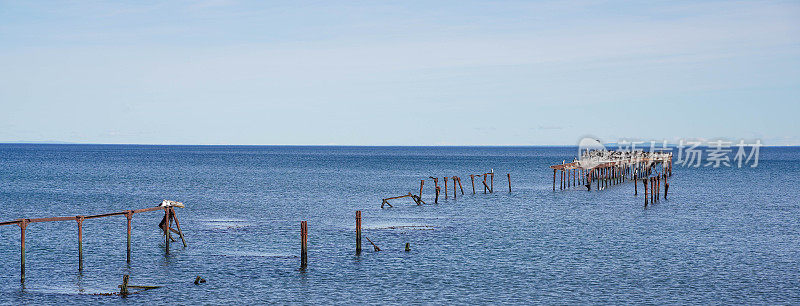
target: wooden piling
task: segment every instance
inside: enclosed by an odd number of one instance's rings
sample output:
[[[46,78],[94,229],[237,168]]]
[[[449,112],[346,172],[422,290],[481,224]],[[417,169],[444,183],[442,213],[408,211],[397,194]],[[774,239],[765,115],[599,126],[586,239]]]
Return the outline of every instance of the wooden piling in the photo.
[[[511,192],[511,186],[510,173],[507,173],[508,182],[509,192]]]
[[[361,211],[356,211],[356,255],[360,254],[362,250],[361,229]]]
[[[462,194],[463,196],[464,194],[462,182],[460,177],[457,177],[459,188]]]
[[[487,192],[488,187],[486,181],[487,174],[483,174],[483,180],[484,190],[484,194],[488,193]],[[562,186],[563,184],[563,171],[562,173]]]
[[[25,239],[26,229],[27,225],[29,221],[28,219],[21,219],[19,223],[18,224],[20,228],[21,232],[21,260],[21,266],[20,264],[21,270],[20,278],[22,283],[24,283],[25,279],[25,252],[26,248],[25,244],[26,238]]]
[[[78,225],[78,247],[79,271],[83,269],[83,264],[82,243],[82,225],[84,220],[84,216],[76,216],[76,220]]]
[[[420,199],[422,199],[423,189],[424,184],[424,180],[421,180],[420,183],[419,198]]]
[[[170,242],[171,238],[169,229],[171,224],[170,223],[169,209],[168,207],[164,207],[165,216],[166,220],[164,232],[165,234],[165,244],[166,248],[165,249],[166,255],[169,255],[170,249]]]
[[[454,201],[457,197],[457,178],[454,176],[450,178],[453,180],[454,194]]]
[[[178,220],[176,216],[176,215],[175,211],[173,207],[170,207],[170,213],[171,217],[175,223],[176,227],[178,231],[179,236],[181,239],[184,248],[188,246],[187,245],[183,234]]]
[[[557,170],[555,169],[553,169],[553,188],[552,186],[553,191],[555,190],[556,174]]]
[[[475,194],[474,177],[475,176],[471,174],[470,177],[471,177],[471,181],[473,194]],[[555,177],[555,171],[556,171],[554,168],[554,176],[553,185],[553,189],[554,191]]]
[[[129,294],[128,285],[129,279],[129,275],[127,274],[126,273],[123,277],[123,282],[120,291],[120,295],[122,296],[126,296]]]
[[[435,195],[435,204],[438,204],[438,199],[440,191],[440,187],[438,186],[434,187],[436,188]]]
[[[666,201],[667,197],[667,196],[669,185],[666,178],[667,175],[665,173],[665,181],[664,198]]]
[[[490,174],[491,180],[490,179],[491,183],[490,193],[493,193],[493,186],[494,186],[493,184],[494,172],[491,172],[491,176]]]
[[[301,269],[305,269],[307,266],[307,221],[301,221]]]
[[[634,182],[635,192],[634,196],[638,195],[638,185],[636,177],[634,176],[633,180]]]
[[[648,197],[647,182],[647,178],[643,178],[642,180],[644,193],[645,193],[644,197],[645,207],[647,206],[648,202]]]
[[[131,259],[131,231],[132,227],[131,223],[133,215],[133,211],[129,211],[125,214],[127,221],[127,249],[126,258],[128,263],[130,263]]]
[[[444,177],[444,187],[445,199],[448,199],[448,190],[447,183],[449,178],[448,177]]]

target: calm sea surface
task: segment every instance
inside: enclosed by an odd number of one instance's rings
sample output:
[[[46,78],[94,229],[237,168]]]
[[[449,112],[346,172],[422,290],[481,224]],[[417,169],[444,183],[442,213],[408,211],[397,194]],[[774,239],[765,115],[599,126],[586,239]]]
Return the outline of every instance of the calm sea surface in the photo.
[[[624,183],[599,192],[576,189],[553,192],[550,165],[575,157],[575,147],[313,147],[62,145],[0,144],[0,221],[24,218],[84,215],[150,207],[167,198],[187,204],[176,212],[188,242],[187,249],[175,242],[168,257],[157,225],[164,213],[138,213],[133,220],[133,259],[129,266],[125,259],[126,219],[122,216],[89,220],[84,223],[84,271],[79,274],[77,255],[77,224],[73,221],[30,224],[27,231],[27,279],[23,286],[19,279],[19,226],[0,226],[0,304],[130,303],[139,304],[306,303],[310,304],[353,303],[605,303],[800,304],[800,148],[762,148],[758,168],[676,168],[670,182],[669,199],[644,209],[642,196],[634,197],[632,184]],[[394,200],[394,208],[380,209],[381,198],[418,191],[420,178],[461,175],[466,194],[433,204],[432,181],[426,181],[423,198],[429,205],[417,206],[409,199]],[[131,284],[165,286],[127,297],[90,295],[116,291],[123,274],[130,274]],[[365,239],[365,252],[355,257],[354,211],[362,210],[364,234],[384,250],[374,253]],[[472,193],[468,174],[485,172],[495,170],[495,194]],[[309,266],[306,272],[299,271],[300,221],[309,221]],[[192,282],[198,274],[209,281],[196,287]],[[511,172],[513,192],[509,193],[505,174]],[[402,251],[406,242],[411,243],[411,252]]]

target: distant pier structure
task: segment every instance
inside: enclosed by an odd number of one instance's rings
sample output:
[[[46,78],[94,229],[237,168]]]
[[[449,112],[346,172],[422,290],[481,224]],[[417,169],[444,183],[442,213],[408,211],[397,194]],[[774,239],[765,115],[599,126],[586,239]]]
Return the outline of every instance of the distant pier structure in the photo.
[[[564,161],[560,164],[550,166],[553,171],[553,190],[555,191],[558,177],[560,176],[559,190],[580,186],[590,191],[594,183],[596,190],[602,190],[609,186],[631,181],[635,182],[639,179],[644,179],[642,183],[646,185],[651,176],[659,180],[663,177],[665,181],[667,176],[672,176],[672,153],[666,152],[620,151],[595,150],[582,152],[580,158],[571,162]],[[639,189],[634,183],[636,195]]]

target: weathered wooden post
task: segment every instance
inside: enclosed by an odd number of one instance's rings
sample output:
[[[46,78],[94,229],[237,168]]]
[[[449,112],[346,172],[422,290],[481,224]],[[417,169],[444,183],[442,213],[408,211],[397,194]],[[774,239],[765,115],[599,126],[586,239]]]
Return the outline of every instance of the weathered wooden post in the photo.
[[[24,284],[25,278],[25,251],[26,249],[25,244],[25,240],[26,228],[29,221],[28,219],[20,219],[18,226],[20,227],[21,233],[21,270],[20,279]]]
[[[171,224],[169,214],[169,208],[164,206],[165,218],[166,221],[164,230],[165,238],[165,243],[166,247],[165,249],[166,255],[169,255],[170,249],[170,241],[171,239],[169,229]]]
[[[644,199],[645,203],[645,207],[647,206],[648,202],[648,197],[647,182],[647,178],[643,178],[642,180],[644,193],[645,193]]]
[[[566,175],[566,187],[569,188],[570,186],[570,181],[571,181],[570,177],[570,173],[571,171],[567,169],[565,169]]]
[[[494,172],[491,172],[491,178],[490,182],[491,180],[491,185],[490,192],[493,193],[493,184]]]
[[[133,215],[133,211],[127,211],[125,215],[127,220],[127,262],[130,263],[131,259],[131,223]]]
[[[421,200],[422,198],[424,182],[424,180],[421,180],[420,182],[419,199]]]
[[[435,204],[438,204],[438,199],[440,191],[440,187],[438,186],[434,187],[436,188],[435,195]]]
[[[484,194],[488,193],[487,192],[488,187],[486,181],[487,174],[483,174],[483,182],[484,190]],[[562,186],[563,184],[563,173],[562,175]]]
[[[664,198],[666,201],[667,197],[668,189],[669,185],[667,181],[667,174],[665,174],[665,183]]]
[[[511,184],[510,177],[510,173],[507,173],[508,182],[509,192],[511,192]]]
[[[82,270],[83,266],[82,243],[82,225],[84,220],[84,216],[75,216],[78,226],[78,243],[79,271]]]
[[[307,221],[301,221],[301,269],[305,269],[307,266]]]
[[[456,177],[458,181],[459,188],[462,194],[463,196],[464,194],[462,182],[460,177]]]
[[[123,296],[123,297],[128,295],[129,293],[128,289],[129,275],[127,274],[126,273],[123,277],[123,282],[120,291],[120,295]]]
[[[361,211],[356,211],[356,255],[360,254],[362,250],[361,231]]]
[[[447,183],[449,178],[448,177],[444,177],[444,187],[445,199],[448,199],[448,190]]]
[[[180,238],[184,247],[184,248],[188,246],[187,245],[178,220],[175,213],[174,207],[170,207],[170,213],[171,217],[174,221]]]
[[[638,195],[638,186],[637,179],[634,174],[633,182],[634,181],[635,192],[634,196]]]
[[[472,187],[473,194],[475,194],[474,179],[474,175],[472,174],[470,174]],[[555,171],[554,169],[554,174],[553,189],[554,191],[555,175]]]
[[[556,174],[557,170],[555,169],[553,169],[553,185],[552,187],[553,191],[555,190]]]
[[[454,194],[454,201],[457,197],[457,178],[454,176],[450,178],[453,180]]]

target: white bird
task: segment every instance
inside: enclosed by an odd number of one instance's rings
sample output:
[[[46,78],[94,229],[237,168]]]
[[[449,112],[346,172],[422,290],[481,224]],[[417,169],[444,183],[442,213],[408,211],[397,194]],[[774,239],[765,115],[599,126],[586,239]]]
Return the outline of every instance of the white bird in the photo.
[[[175,201],[169,200],[164,200],[160,203],[159,207],[176,207],[183,208],[185,207],[183,203]]]

